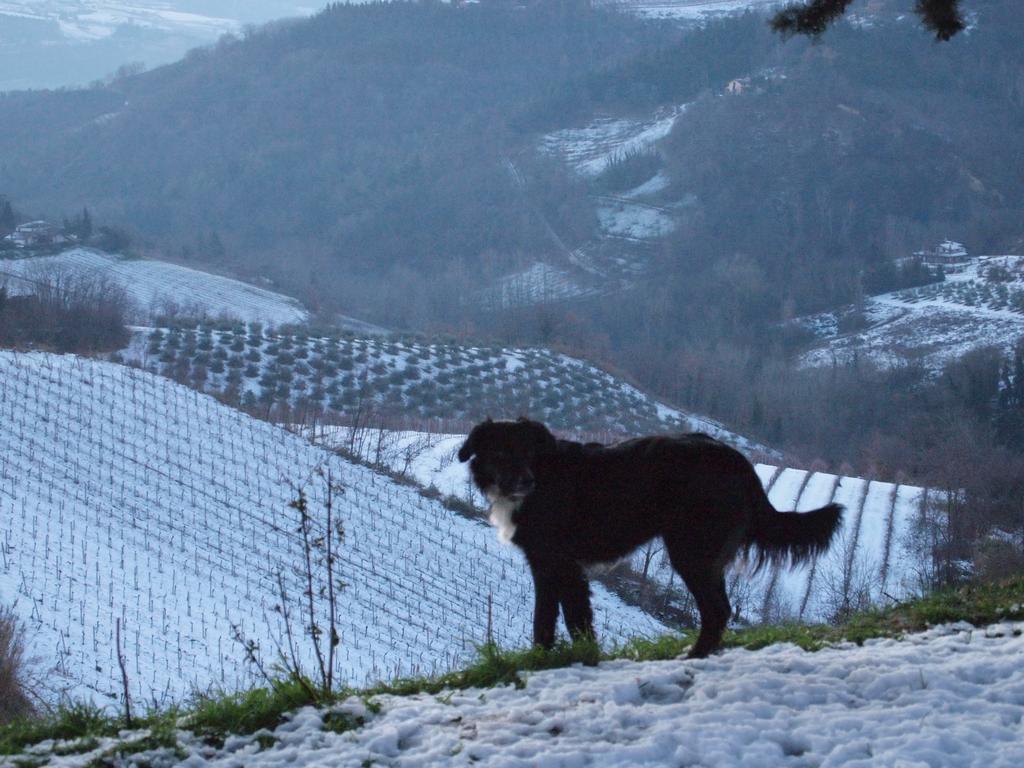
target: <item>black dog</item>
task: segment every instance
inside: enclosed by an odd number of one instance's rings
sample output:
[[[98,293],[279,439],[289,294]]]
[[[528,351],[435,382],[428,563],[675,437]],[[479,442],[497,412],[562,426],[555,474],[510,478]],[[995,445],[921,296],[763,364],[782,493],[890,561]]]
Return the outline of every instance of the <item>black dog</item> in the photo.
[[[559,604],[571,637],[593,635],[593,617],[584,565],[616,560],[657,535],[663,538],[671,563],[693,594],[700,612],[701,630],[690,657],[703,657],[717,648],[731,613],[723,574],[738,552],[756,547],[759,565],[766,560],[802,562],[826,550],[841,523],[843,507],[834,503],[808,513],[778,512],[771,505],[749,461],[735,450],[703,433],[640,438],[608,446],[557,440],[542,423],[521,419],[517,421],[486,421],[474,427],[458,454],[459,461],[469,461],[474,482],[491,502],[490,518],[502,538],[523,549],[535,582],[534,642],[547,648],[553,644]]]

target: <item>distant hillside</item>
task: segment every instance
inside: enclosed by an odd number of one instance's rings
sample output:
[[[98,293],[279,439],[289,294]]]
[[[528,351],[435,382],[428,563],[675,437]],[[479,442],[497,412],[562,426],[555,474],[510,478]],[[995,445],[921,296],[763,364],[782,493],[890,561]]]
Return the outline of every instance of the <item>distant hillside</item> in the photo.
[[[115,619],[122,619],[129,677],[136,702],[181,700],[194,689],[232,689],[252,679],[230,625],[238,623],[272,660],[276,641],[282,641],[276,574],[281,573],[297,612],[304,589],[295,565],[302,560],[292,484],[306,484],[317,532],[321,530],[323,489],[310,474],[317,466],[329,467],[344,488],[334,511],[346,529],[338,573],[346,585],[340,596],[341,679],[357,684],[402,674],[435,672],[463,662],[486,637],[490,595],[494,637],[505,646],[520,646],[527,640],[533,596],[524,562],[510,548],[500,545],[488,525],[459,516],[407,486],[344,461],[287,432],[251,418],[166,379],[126,367],[68,356],[0,352],[0,547],[0,602],[15,603],[53,691],[63,687],[101,703],[115,700],[120,685],[114,646]],[[596,587],[598,632],[609,642],[665,629],[658,623]]]
[[[1020,127],[1024,118],[1024,20],[1015,1],[978,2],[971,32],[947,44],[936,44],[909,18],[882,17],[840,24],[813,46],[796,41],[767,49],[758,67],[719,91],[694,100],[657,147],[662,172],[670,181],[653,201],[689,201],[674,216],[675,227],[650,261],[651,290],[664,291],[680,310],[665,324],[664,335],[719,336],[747,339],[780,320],[849,303],[883,279],[891,262],[949,237],[965,244],[972,253],[1018,253],[1024,242],[1024,176],[1017,172],[1024,147]]]
[[[509,124],[542,97],[642,50],[663,48],[678,33],[575,0],[470,4],[421,3],[333,4],[313,18],[278,24],[193,52],[179,63],[121,79],[104,88],[66,93],[13,93],[0,96],[0,187],[24,210],[61,214],[88,205],[98,218],[132,228],[147,240],[203,262],[213,257],[202,245],[213,231],[225,242],[229,261],[289,282],[307,298],[363,297],[367,279],[379,295],[382,275],[408,296],[417,296],[408,274],[459,275],[456,265],[464,261],[476,273],[493,257],[497,271],[523,254],[551,248],[550,234],[536,207],[544,209],[554,227],[571,238],[593,226],[573,184],[556,166],[528,163],[532,183],[526,194],[511,181],[502,157],[522,145]]]
[[[108,77],[121,67],[157,66],[181,58],[189,48],[214,42],[220,35],[239,31],[243,24],[264,22],[282,16],[306,15],[313,10],[297,0],[121,0],[0,0],[0,91],[19,89],[77,86]]]
[[[919,366],[930,377],[938,376],[944,366],[971,351],[993,346],[1006,355],[1024,334],[1024,256],[987,256],[971,259],[966,266],[946,275],[942,282],[865,298],[862,308],[851,306],[802,318],[795,321],[812,330],[817,340],[799,357],[802,365],[812,367],[853,364],[857,359],[869,360],[883,368],[896,369],[902,366]]]

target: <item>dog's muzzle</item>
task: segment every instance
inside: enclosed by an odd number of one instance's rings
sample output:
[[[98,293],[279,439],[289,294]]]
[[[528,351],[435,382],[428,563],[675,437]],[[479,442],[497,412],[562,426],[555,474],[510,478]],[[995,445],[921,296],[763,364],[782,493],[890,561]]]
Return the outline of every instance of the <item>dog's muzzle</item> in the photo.
[[[516,500],[521,500],[534,490],[536,486],[535,478],[531,472],[527,471],[527,473],[518,477],[513,483],[509,483],[507,488],[505,484],[501,484],[503,495],[508,498]]]

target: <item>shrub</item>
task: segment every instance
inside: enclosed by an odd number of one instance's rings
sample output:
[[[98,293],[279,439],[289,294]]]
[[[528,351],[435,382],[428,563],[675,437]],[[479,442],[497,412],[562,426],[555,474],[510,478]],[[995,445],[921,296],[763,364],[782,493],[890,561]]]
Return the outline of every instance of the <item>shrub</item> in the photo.
[[[26,656],[26,644],[24,634],[24,627],[10,608],[0,608],[0,724],[33,714],[34,709],[31,702],[31,685],[29,681],[29,660]]]

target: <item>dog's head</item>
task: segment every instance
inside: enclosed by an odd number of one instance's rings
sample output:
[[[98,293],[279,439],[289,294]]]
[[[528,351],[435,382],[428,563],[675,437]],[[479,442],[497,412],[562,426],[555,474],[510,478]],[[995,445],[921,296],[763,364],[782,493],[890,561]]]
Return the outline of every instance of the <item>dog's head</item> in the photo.
[[[458,453],[459,461],[465,462],[471,459],[470,468],[474,482],[483,493],[493,500],[498,497],[520,500],[534,489],[536,481],[532,467],[537,456],[555,449],[557,440],[548,429],[541,423],[521,418],[516,421],[493,421],[489,419],[475,426]]]

